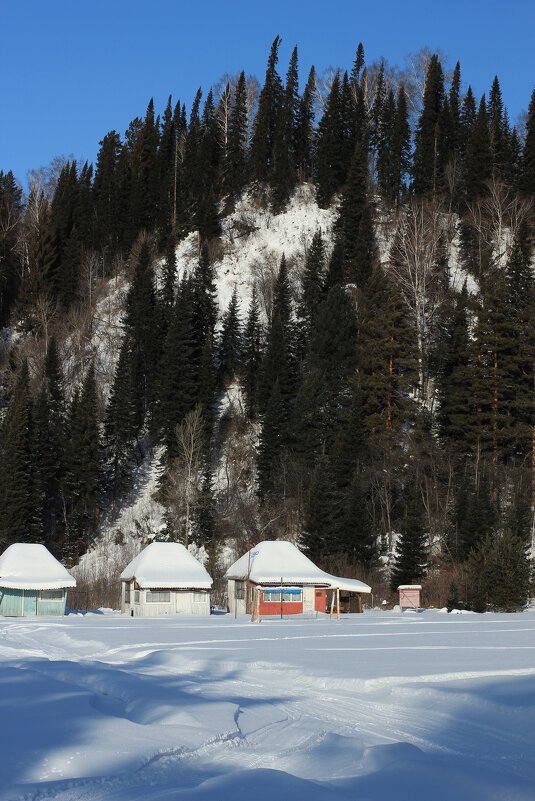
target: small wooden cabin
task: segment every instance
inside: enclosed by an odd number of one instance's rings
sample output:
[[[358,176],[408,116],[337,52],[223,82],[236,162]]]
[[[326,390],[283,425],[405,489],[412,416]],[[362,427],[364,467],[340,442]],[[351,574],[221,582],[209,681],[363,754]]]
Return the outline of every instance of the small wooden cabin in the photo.
[[[272,615],[286,615],[328,611],[328,605],[341,595],[346,597],[345,611],[362,611],[361,595],[371,593],[371,587],[357,580],[333,576],[321,570],[293,543],[285,541],[263,541],[252,548],[227,569],[225,576],[227,583],[229,612],[233,614],[243,614],[255,611],[259,616]]]
[[[210,591],[213,581],[202,564],[180,543],[166,542],[154,542],[149,545],[129,563],[121,575],[122,587],[122,611],[132,616],[149,616],[182,614],[197,615],[210,615]]]
[[[76,582],[63,565],[42,544],[16,543],[8,547],[0,557],[0,615],[20,617],[25,616],[60,616],[65,614],[67,589],[76,586]]]

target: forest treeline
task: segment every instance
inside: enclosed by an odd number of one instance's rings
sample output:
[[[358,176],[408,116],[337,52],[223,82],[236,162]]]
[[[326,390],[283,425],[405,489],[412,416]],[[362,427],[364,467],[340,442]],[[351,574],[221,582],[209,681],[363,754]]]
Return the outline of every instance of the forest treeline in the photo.
[[[184,105],[169,101],[160,118],[151,99],[144,117],[133,120],[123,138],[113,130],[102,139],[95,165],[63,162],[49,192],[35,174],[26,198],[10,173],[0,173],[0,325],[16,325],[18,334],[3,345],[0,504],[0,547],[19,541],[43,542],[72,565],[93,541],[102,512],[111,514],[130,487],[136,467],[153,447],[165,449],[159,499],[166,508],[168,537],[206,545],[215,564],[219,547],[231,536],[244,544],[279,535],[297,540],[318,564],[388,581],[392,587],[423,580],[436,601],[476,609],[517,607],[529,596],[535,500],[535,288],[533,253],[535,178],[535,90],[521,131],[510,125],[497,77],[480,99],[462,84],[460,65],[446,75],[439,55],[424,53],[421,95],[384,62],[367,65],[360,44],[351,71],[336,70],[320,83],[313,68],[300,92],[296,47],[283,80],[277,70],[280,38],[272,44],[263,85],[244,72],[203,95],[198,91],[188,117]],[[337,209],[333,234],[316,231],[298,271],[282,257],[265,310],[256,287],[246,309],[235,291],[227,309],[217,309],[215,281],[223,221],[246,194],[251,205],[283,213],[298,185],[313,185],[317,206]],[[105,408],[101,408],[91,351],[84,350],[77,381],[68,383],[65,366],[74,328],[92,306],[99,284],[126,272],[130,280],[117,341],[116,370]],[[242,387],[244,413],[232,422],[236,461],[243,460],[233,504],[223,500],[213,479],[227,433],[216,419],[218,397],[234,382]],[[175,246],[192,230],[198,232],[198,265],[178,281]],[[29,356],[23,346],[27,339],[39,345]]]

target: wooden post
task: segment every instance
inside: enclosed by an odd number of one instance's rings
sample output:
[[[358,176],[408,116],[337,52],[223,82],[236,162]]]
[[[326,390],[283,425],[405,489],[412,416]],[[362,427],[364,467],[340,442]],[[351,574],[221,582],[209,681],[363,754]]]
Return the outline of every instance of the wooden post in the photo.
[[[283,578],[281,577],[280,593],[281,597],[280,606],[280,613],[281,621],[283,618]]]
[[[330,619],[332,620],[334,609],[334,600],[335,590],[336,589],[332,588],[331,598],[330,611]]]
[[[253,597],[253,601],[251,605],[251,616],[250,623],[254,622],[255,611],[256,597],[257,597],[256,592],[254,592]],[[256,591],[256,586],[255,589]]]
[[[337,588],[337,620],[340,620],[340,590],[341,589]]]
[[[257,588],[257,623],[261,622],[260,621],[260,592],[261,592],[260,588]]]

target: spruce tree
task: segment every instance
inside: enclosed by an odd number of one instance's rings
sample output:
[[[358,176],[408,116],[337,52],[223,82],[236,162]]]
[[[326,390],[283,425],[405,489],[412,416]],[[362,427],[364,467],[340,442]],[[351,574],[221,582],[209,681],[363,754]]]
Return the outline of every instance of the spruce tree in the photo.
[[[159,140],[158,124],[155,119],[153,98],[151,98],[147,107],[145,118],[132,129],[132,135],[129,149],[131,176],[131,199],[130,208],[131,222],[135,236],[142,230],[152,230],[155,226],[157,215],[159,188],[158,183],[157,160]]]
[[[212,348],[214,347],[215,328],[218,310],[217,305],[214,268],[209,256],[208,244],[204,241],[201,251],[199,260],[195,268],[192,285],[193,293],[192,323],[198,348],[201,349],[206,341],[210,341]]]
[[[384,73],[384,63],[382,60],[377,77],[376,88],[370,115],[370,127],[369,144],[373,168],[372,171],[375,171],[378,151],[381,142],[384,140],[388,123],[386,117],[388,112],[386,107],[387,97]]]
[[[350,282],[354,282],[360,287],[364,287],[372,272],[376,250],[375,240],[371,209],[368,199],[368,149],[367,140],[365,136],[361,141],[357,142],[341,204],[339,218],[337,222],[337,236],[342,239],[346,274]]]
[[[72,563],[86,550],[95,532],[99,514],[99,502],[102,465],[102,457],[97,414],[97,398],[94,366],[90,364],[79,397],[76,393],[72,402],[68,430],[68,438],[65,456],[65,486],[67,517],[67,526],[62,550],[65,559]]]
[[[451,128],[450,151],[453,155],[460,153],[461,143],[461,103],[460,96],[461,78],[460,63],[457,61],[453,74],[448,98],[452,128]]]
[[[175,430],[187,414],[195,408],[199,395],[199,363],[202,353],[196,340],[192,316],[193,308],[193,289],[191,279],[183,279],[174,306],[171,322],[167,332],[159,368],[160,373],[158,400],[156,411],[156,423],[170,460],[176,455],[176,443]]]
[[[507,159],[506,152],[509,133],[507,129],[507,121],[504,113],[504,109],[501,91],[497,75],[495,77],[489,95],[487,110],[489,129],[490,147],[492,159],[492,171],[498,176],[502,176],[504,172]]]
[[[241,321],[240,322],[238,296],[236,286],[234,288],[229,305],[222,318],[222,327],[218,349],[218,365],[219,381],[221,385],[233,378],[237,371],[241,360],[242,344]]]
[[[343,494],[347,494],[353,474],[357,471],[363,474],[369,462],[370,453],[369,444],[369,433],[367,429],[360,389],[354,376],[351,380],[351,395],[340,418],[339,430],[332,448],[329,454],[332,466],[334,480],[339,491]]]
[[[278,59],[278,52],[281,37],[277,36],[272,44],[266,72],[265,81],[259,98],[257,112],[255,117],[249,157],[250,161],[251,178],[258,183],[265,183],[270,177],[273,165],[273,148],[276,128],[278,123],[282,91],[282,86],[280,78],[276,70]]]
[[[196,544],[200,546],[204,546],[208,551],[213,551],[216,544],[217,535],[216,514],[216,503],[212,483],[213,479],[210,470],[206,469],[203,475],[201,489],[194,513],[193,525],[194,529],[193,538]]]
[[[318,461],[313,473],[305,513],[305,519],[301,543],[306,554],[310,559],[321,566],[329,557],[337,552],[337,548],[341,510],[337,501],[336,489],[332,478],[329,464],[326,457],[321,457]]]
[[[33,329],[38,325],[39,321],[35,313],[35,304],[38,299],[47,300],[57,300],[58,280],[58,270],[60,265],[58,237],[48,215],[44,214],[39,223],[35,236],[29,247],[27,268],[21,279],[18,292],[17,305],[20,316],[24,319],[24,328]]]
[[[145,421],[154,396],[155,386],[155,368],[160,343],[154,277],[150,262],[150,250],[148,241],[144,240],[141,245],[131,285],[126,298],[123,325],[128,343],[133,379],[130,385],[135,394],[133,401],[137,409],[137,426],[139,431]]]
[[[300,316],[304,323],[304,329],[303,333],[305,341],[309,340],[313,327],[313,322],[325,289],[325,249],[321,231],[318,230],[314,235],[307,255],[303,272],[301,285]]]
[[[319,369],[310,369],[303,377],[292,408],[289,430],[293,463],[306,475],[312,471],[317,460],[320,455],[325,455],[325,417],[321,412],[326,404],[328,395],[324,374]]]
[[[42,532],[35,519],[34,456],[32,452],[33,430],[28,365],[24,361],[19,374],[3,427],[2,458],[2,476],[0,480],[0,532],[4,548],[15,542],[31,542],[41,538]]]
[[[524,220],[518,228],[505,269],[505,312],[502,323],[502,363],[504,376],[502,394],[507,420],[506,442],[510,458],[523,460],[532,450],[532,422],[535,411],[535,400],[533,393],[535,374],[535,345],[532,334],[532,328],[535,311],[535,281],[531,265],[533,252],[532,237],[528,223]]]
[[[159,296],[160,306],[163,316],[165,330],[167,330],[170,322],[174,300],[177,267],[176,262],[176,240],[174,236],[170,234],[167,243],[165,258],[162,268],[161,285]]]
[[[263,417],[257,454],[257,477],[258,493],[261,500],[265,500],[268,495],[275,492],[280,486],[282,478],[282,469],[285,456],[287,437],[287,411],[281,394],[278,380],[275,380]]]
[[[223,189],[232,197],[238,196],[245,185],[247,177],[247,120],[245,75],[243,70],[240,75],[234,92],[233,101],[229,117],[229,124],[223,168]]]
[[[427,561],[426,544],[425,510],[423,504],[420,488],[415,480],[405,490],[405,503],[403,516],[400,522],[400,534],[396,549],[396,560],[391,572],[390,585],[394,593],[400,585],[418,584],[425,574]]]
[[[469,85],[462,102],[460,116],[460,148],[461,156],[464,157],[472,131],[473,126],[477,115],[477,109],[475,99],[471,87]]]
[[[498,539],[491,552],[491,557],[486,566],[487,583],[491,608],[501,611],[513,611],[525,605],[529,599],[530,581],[530,565],[525,541],[507,528]]]
[[[298,83],[297,48],[296,46],[292,53],[288,71],[285,89],[282,95],[273,144],[273,168],[271,174],[272,206],[275,213],[279,213],[284,209],[294,190],[297,180],[296,131],[296,121],[299,102]]]
[[[291,290],[285,257],[283,255],[273,290],[273,300],[271,314],[266,337],[266,343],[261,371],[259,379],[259,407],[261,411],[265,410],[273,389],[277,381],[283,405],[287,407],[294,392],[295,380],[295,336],[292,311]]]
[[[338,545],[339,549],[351,562],[367,569],[371,569],[377,564],[378,556],[376,537],[373,531],[371,518],[367,506],[362,476],[359,471],[355,469],[345,500],[342,522]]]
[[[353,92],[347,72],[344,72],[340,87],[340,93],[339,110],[341,142],[340,158],[342,167],[340,177],[341,185],[345,184],[356,142],[361,140],[362,132],[355,127],[355,114]]]
[[[159,232],[159,242],[162,247],[170,236],[173,222],[173,207],[176,151],[176,130],[172,105],[172,96],[170,95],[163,115],[156,164],[158,176],[158,201],[156,221]]]
[[[116,229],[119,210],[120,197],[118,184],[119,160],[122,148],[120,136],[115,131],[111,131],[100,142],[100,149],[97,156],[96,169],[92,188],[93,202],[95,213],[95,244],[103,250],[105,261],[109,265],[119,249],[118,233]]]
[[[344,171],[344,165],[342,159],[342,140],[340,98],[340,77],[337,71],[332,83],[325,110],[318,126],[316,163],[316,197],[318,205],[322,208],[328,208],[332,201],[335,194],[341,187]]]
[[[385,199],[391,202],[394,198],[397,188],[394,188],[395,178],[394,132],[396,108],[396,103],[393,90],[391,88],[385,100],[383,109],[381,129],[376,134],[376,139],[375,144],[377,153],[376,160],[376,164],[377,182],[380,193]]]
[[[472,400],[469,378],[469,359],[470,355],[468,317],[468,296],[465,283],[454,304],[449,302],[444,313],[444,325],[439,352],[436,357],[438,371],[437,384],[439,407],[437,418],[442,437],[450,443],[455,451],[462,453],[465,446],[465,430],[467,419],[471,412]]]
[[[63,379],[56,341],[52,336],[48,346],[45,363],[45,378],[35,406],[34,417],[34,437],[35,481],[39,507],[39,521],[45,543],[55,551],[61,538],[64,526],[63,503],[64,460],[65,440],[65,402],[63,388]]]
[[[362,43],[359,43],[357,49],[356,54],[351,73],[351,80],[354,87],[356,87],[360,85],[361,71],[365,62],[364,49]]]
[[[392,147],[393,155],[390,184],[392,196],[394,198],[396,205],[402,193],[405,184],[405,180],[410,168],[411,135],[408,114],[406,94],[402,85],[398,93],[392,135]]]
[[[202,175],[203,167],[200,156],[202,136],[202,127],[200,117],[200,104],[202,96],[202,91],[199,87],[196,94],[192,105],[189,122],[185,136],[183,164],[182,165],[183,203],[179,214],[180,218],[179,226],[187,231],[195,229],[195,223],[199,219],[204,187]]]
[[[311,67],[306,85],[303,94],[300,99],[296,117],[295,134],[295,161],[297,168],[297,174],[300,181],[310,181],[313,174],[313,158],[315,134],[314,129],[314,101],[316,90],[316,81],[315,68]]]
[[[346,414],[351,402],[350,380],[356,370],[357,343],[357,331],[356,316],[353,301],[345,289],[338,287],[334,287],[320,306],[315,321],[314,331],[309,342],[306,360],[308,368],[320,383],[318,391],[308,399],[309,404],[314,398],[317,404],[314,425],[321,433],[322,448],[329,453],[339,432],[342,419]]]
[[[406,309],[398,290],[380,267],[375,267],[366,289],[366,298],[359,315],[359,334],[358,357],[360,386],[362,393],[362,402],[367,425],[371,434],[383,433],[389,440],[410,417],[412,407],[411,398],[417,379],[415,355],[415,335],[409,323]]]
[[[535,195],[535,90],[534,88],[528,108],[528,112],[526,124],[526,133],[521,161],[519,184],[521,191],[528,195]]]
[[[106,414],[106,438],[109,455],[109,468],[110,474],[109,481],[115,502],[123,492],[129,489],[133,464],[134,444],[137,440],[139,419],[136,395],[134,361],[132,356],[131,343],[128,337],[124,337],[117,363]]]
[[[19,234],[22,222],[22,190],[17,184],[11,171],[5,173],[0,169],[0,262],[2,266],[0,273],[0,327],[7,323],[12,305],[16,298],[20,280],[19,273],[19,266],[16,249]]]
[[[450,552],[454,559],[461,561],[467,560],[472,550],[478,550],[487,539],[493,536],[497,520],[497,516],[492,497],[488,468],[484,465],[482,470],[475,476],[465,471],[459,475],[459,479],[455,488],[454,511],[451,531],[448,541]]]
[[[439,124],[444,98],[444,81],[442,69],[438,56],[434,53],[430,60],[426,76],[422,112],[419,119],[415,136],[415,147],[413,159],[412,178],[413,191],[417,194],[437,193],[439,186],[440,177],[438,173],[438,157],[441,147],[441,133]]]
[[[485,194],[487,190],[487,182],[491,176],[492,166],[492,159],[487,110],[484,94],[481,99],[479,109],[470,134],[467,144],[463,168],[464,183],[466,200],[471,203],[477,198]]]
[[[259,378],[262,361],[263,350],[262,345],[262,327],[260,321],[260,312],[256,289],[254,284],[243,336],[241,371],[241,377],[242,387],[245,394],[248,418],[252,419],[256,416],[258,409]]]

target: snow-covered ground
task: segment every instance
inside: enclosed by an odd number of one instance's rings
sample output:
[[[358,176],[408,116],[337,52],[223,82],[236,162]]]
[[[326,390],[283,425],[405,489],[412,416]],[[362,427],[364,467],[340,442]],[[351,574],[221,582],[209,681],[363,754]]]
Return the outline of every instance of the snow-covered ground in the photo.
[[[535,797],[535,614],[499,615],[456,615],[427,611],[420,613],[369,612],[331,621],[327,618],[264,619],[258,624],[224,614],[204,619],[182,618],[134,619],[111,613],[41,619],[0,619],[0,799],[83,801],[221,801],[250,796],[257,801],[375,801],[432,799],[436,801],[532,801]]]

